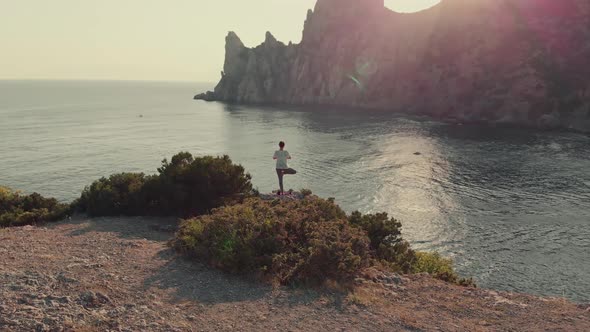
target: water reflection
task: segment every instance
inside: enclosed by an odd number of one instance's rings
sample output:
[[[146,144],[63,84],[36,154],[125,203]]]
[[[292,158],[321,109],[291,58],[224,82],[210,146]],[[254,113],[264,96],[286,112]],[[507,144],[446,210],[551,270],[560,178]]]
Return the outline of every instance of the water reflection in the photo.
[[[462,235],[462,228],[455,224],[463,220],[449,220],[450,212],[458,210],[458,202],[443,189],[442,184],[448,182],[449,171],[452,167],[446,158],[444,149],[438,142],[436,138],[427,137],[417,128],[413,128],[404,132],[385,136],[378,140],[377,146],[379,150],[374,157],[366,157],[369,161],[366,169],[374,173],[378,182],[370,211],[375,213],[377,209],[384,209],[400,219],[404,225],[404,236],[414,243],[417,249],[427,249],[435,247],[441,250],[450,251],[449,245],[461,243]]]
[[[318,111],[251,107],[225,107],[231,140],[237,142],[230,152],[240,159],[254,175],[254,180],[263,191],[276,186],[270,158],[278,140],[285,140],[289,151],[294,155],[293,166],[299,170],[298,176],[288,179],[287,185],[295,189],[305,187],[322,196],[333,197],[348,211],[387,212],[399,219],[404,224],[404,236],[420,250],[437,250],[454,257],[460,272],[474,276],[482,286],[513,290],[526,290],[543,294],[564,295],[576,298],[589,296],[576,285],[564,290],[562,284],[552,284],[548,279],[577,280],[581,273],[590,273],[590,232],[587,227],[590,220],[590,176],[583,168],[590,166],[588,139],[582,136],[560,133],[544,133],[522,130],[450,125],[397,117],[381,113],[366,113],[348,110],[327,109]],[[584,277],[579,283],[590,290],[590,278]]]

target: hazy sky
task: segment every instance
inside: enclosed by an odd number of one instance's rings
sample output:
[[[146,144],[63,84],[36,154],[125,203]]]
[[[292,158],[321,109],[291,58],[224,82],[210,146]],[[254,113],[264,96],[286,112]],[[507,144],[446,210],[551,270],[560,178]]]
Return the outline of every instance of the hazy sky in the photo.
[[[316,0],[104,0],[0,0],[0,79],[112,79],[135,80],[183,80],[207,82],[214,82],[219,79],[224,57],[224,38],[228,31],[235,30],[247,46],[256,46],[262,42],[266,31],[270,31],[282,42],[299,42],[307,9],[313,7]],[[433,5],[440,0],[385,0],[389,7],[398,11],[416,11]]]

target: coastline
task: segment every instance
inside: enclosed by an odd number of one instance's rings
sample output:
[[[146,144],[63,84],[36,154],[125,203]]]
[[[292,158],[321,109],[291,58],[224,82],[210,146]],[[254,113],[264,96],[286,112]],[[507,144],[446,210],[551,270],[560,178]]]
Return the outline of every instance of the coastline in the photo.
[[[220,100],[206,100],[201,98],[197,98],[200,94],[193,96],[193,100],[211,103],[220,103],[224,105],[237,107],[241,106],[248,107],[273,108],[299,110],[313,110],[325,108],[331,110],[349,110],[373,112],[382,114],[387,113],[394,117],[405,117],[415,119],[430,121],[435,121],[447,124],[456,125],[473,125],[484,126],[492,128],[516,128],[549,132],[563,132],[580,134],[590,136],[590,128],[575,128],[571,126],[542,126],[533,121],[527,122],[514,122],[487,120],[478,120],[454,117],[440,117],[424,112],[415,112],[399,110],[394,110],[384,107],[370,107],[359,105],[317,104],[300,104],[266,103],[231,102]]]

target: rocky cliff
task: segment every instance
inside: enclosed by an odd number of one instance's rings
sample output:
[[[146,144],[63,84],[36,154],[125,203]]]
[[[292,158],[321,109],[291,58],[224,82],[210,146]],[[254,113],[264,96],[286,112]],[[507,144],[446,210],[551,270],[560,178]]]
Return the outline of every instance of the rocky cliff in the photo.
[[[314,10],[308,10],[301,43],[285,45],[268,33],[264,42],[255,48],[246,48],[236,34],[231,31],[226,39],[226,57],[221,79],[215,90],[194,97],[199,99],[241,103],[316,104],[356,106],[427,115],[466,122],[487,122],[570,128],[590,132],[590,1],[586,0],[444,0],[435,7],[417,13],[401,14],[387,10],[382,0],[318,0]]]

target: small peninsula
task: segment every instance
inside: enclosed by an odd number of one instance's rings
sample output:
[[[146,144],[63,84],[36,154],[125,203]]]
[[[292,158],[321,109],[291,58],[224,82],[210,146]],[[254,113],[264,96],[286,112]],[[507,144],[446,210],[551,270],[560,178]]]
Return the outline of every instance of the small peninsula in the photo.
[[[236,33],[230,32],[226,38],[226,56],[221,79],[214,90],[197,95],[194,99],[249,104],[321,105],[347,106],[421,115],[464,123],[487,123],[549,128],[559,128],[590,132],[590,68],[587,64],[590,54],[590,2],[583,0],[518,0],[514,1],[494,0],[465,1],[445,0],[430,9],[410,14],[397,13],[385,8],[383,0],[318,0],[314,9],[308,11],[301,43],[285,45],[268,32],[262,45],[252,48],[245,47]]]
[[[26,195],[0,186],[0,331],[163,331],[435,331],[557,331],[588,331],[590,326],[590,309],[588,303],[574,303],[567,300],[477,288],[472,279],[460,278],[454,271],[451,260],[434,253],[416,251],[402,237],[400,222],[384,213],[370,214],[346,213],[331,199],[323,199],[306,190],[280,196],[260,193],[252,189],[251,177],[241,165],[234,164],[229,157],[193,157],[189,152],[180,152],[169,160],[163,160],[157,174],[117,173],[97,180],[83,190],[79,198],[68,205],[37,194]]]

